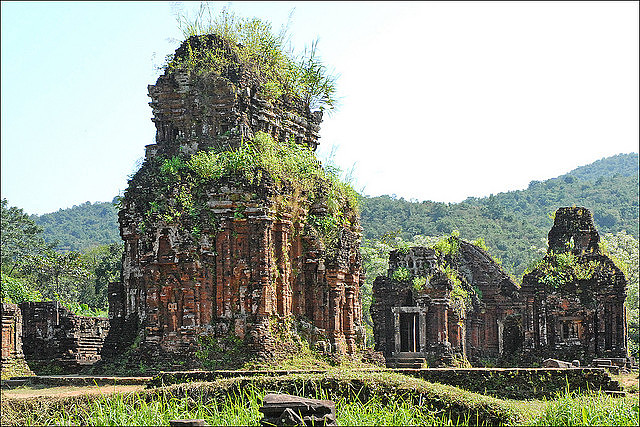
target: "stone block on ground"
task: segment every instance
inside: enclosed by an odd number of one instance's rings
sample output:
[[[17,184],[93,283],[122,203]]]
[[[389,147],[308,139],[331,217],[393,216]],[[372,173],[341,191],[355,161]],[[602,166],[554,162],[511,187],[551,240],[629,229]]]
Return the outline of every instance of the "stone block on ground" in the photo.
[[[174,420],[170,420],[168,424],[172,427],[193,427],[191,426],[201,427],[208,426],[204,419],[178,419]]]
[[[546,368],[570,368],[574,367],[571,362],[564,361],[556,359],[548,358],[543,361],[542,366]]]
[[[332,426],[336,426],[335,407],[335,402],[328,400],[323,400],[311,399],[285,394],[266,394],[263,400],[263,406],[258,410],[264,414],[264,416],[259,423],[263,426],[290,426],[297,425],[314,426],[319,425]]]

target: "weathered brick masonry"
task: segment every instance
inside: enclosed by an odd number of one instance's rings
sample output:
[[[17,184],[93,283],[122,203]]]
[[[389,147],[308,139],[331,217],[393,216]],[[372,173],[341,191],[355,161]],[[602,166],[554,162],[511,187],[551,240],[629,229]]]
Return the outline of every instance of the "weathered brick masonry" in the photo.
[[[482,249],[463,240],[453,239],[458,248],[455,256],[447,256],[446,260],[432,248],[414,247],[407,250],[395,250],[390,253],[389,275],[376,278],[373,288],[374,302],[371,309],[377,350],[382,351],[388,359],[407,355],[423,356],[436,364],[450,363],[453,355],[465,356],[472,360],[484,357],[500,357],[505,349],[505,336],[519,332],[510,320],[521,312],[518,296],[518,287],[494,260],[490,258]],[[444,261],[453,268],[461,281],[459,292],[464,292],[468,297],[456,300],[452,281],[439,268]],[[393,272],[405,267],[412,276],[426,278],[426,285],[419,289],[409,280],[398,280],[393,278]],[[506,339],[507,347],[512,344]],[[505,335],[505,323],[508,330]]]
[[[34,369],[48,369],[54,366],[64,372],[71,372],[79,370],[84,366],[91,365],[100,360],[100,354],[103,343],[109,329],[108,319],[75,315],[55,300],[45,302],[26,302],[19,305],[23,317],[22,332],[22,342],[25,358]]]
[[[322,218],[328,209],[322,198],[311,201],[306,195],[285,189],[279,192],[270,184],[252,184],[241,176],[228,178],[213,183],[194,196],[194,203],[206,210],[208,216],[197,224],[198,234],[185,217],[170,220],[157,216],[144,216],[155,201],[147,196],[159,190],[151,175],[155,162],[178,154],[187,156],[212,147],[236,148],[260,131],[268,133],[278,140],[293,140],[313,148],[317,146],[322,112],[311,112],[306,104],[294,99],[280,99],[270,103],[261,98],[259,84],[238,65],[221,74],[211,72],[191,73],[181,70],[167,70],[149,90],[156,128],[156,144],[147,146],[145,163],[130,183],[119,215],[120,231],[125,244],[123,263],[123,283],[112,283],[109,292],[111,330],[103,354],[107,357],[118,357],[138,338],[139,354],[184,356],[183,360],[194,360],[203,338],[224,339],[233,336],[240,340],[251,357],[270,357],[286,348],[278,331],[296,334],[292,321],[315,344],[327,350],[342,353],[354,352],[362,335],[359,287],[361,263],[359,251],[360,229],[354,212],[345,212],[353,216],[352,227],[340,227],[335,245],[329,249],[322,243],[308,222],[308,216]],[[192,46],[227,46],[215,36],[188,39]],[[168,187],[158,198],[169,204],[178,196]],[[176,58],[185,54],[186,41],[176,52]]]
[[[622,271],[600,250],[598,233],[594,226],[590,210],[579,207],[559,209],[556,213],[553,227],[549,233],[549,246],[548,253],[540,267],[523,276],[522,293],[525,305],[523,316],[525,347],[529,353],[537,355],[548,354],[555,358],[570,360],[577,359],[587,363],[598,357],[627,358],[627,324],[625,303],[627,282]],[[573,264],[563,268],[559,264],[561,254]],[[556,268],[557,274],[550,274],[548,265]],[[562,274],[565,280],[558,280],[558,273]]]
[[[22,315],[19,306],[15,304],[1,303],[2,313],[1,357],[2,375],[2,379],[8,378],[12,376],[33,375],[25,361],[22,345]]]
[[[548,255],[534,269],[523,277],[522,288],[515,284],[496,262],[480,248],[460,239],[457,253],[441,256],[434,249],[418,247],[390,252],[389,275],[376,278],[373,288],[374,302],[371,309],[377,351],[382,351],[388,361],[400,358],[423,357],[437,364],[449,363],[454,355],[463,355],[473,362],[483,358],[488,358],[522,366],[538,363],[547,358],[578,360],[584,365],[598,357],[627,359],[626,280],[623,273],[599,248],[599,236],[588,210],[580,207],[558,208],[549,237]],[[419,288],[410,280],[399,280],[392,275],[400,268],[408,269],[411,277],[428,277],[427,285]],[[448,266],[461,283],[460,290],[455,291],[451,278],[441,273],[443,264]],[[461,310],[459,297],[456,309],[455,292],[469,295],[466,303]]]

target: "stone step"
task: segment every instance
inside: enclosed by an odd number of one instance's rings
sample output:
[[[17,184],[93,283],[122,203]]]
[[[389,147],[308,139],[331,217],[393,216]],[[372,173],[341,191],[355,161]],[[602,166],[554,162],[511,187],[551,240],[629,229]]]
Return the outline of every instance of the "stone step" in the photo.
[[[104,338],[96,337],[92,337],[88,336],[86,337],[80,337],[78,340],[78,342],[90,342],[94,343],[99,344],[101,345],[104,340],[102,339]]]
[[[405,361],[423,361],[426,359],[423,357],[391,357],[390,360]]]
[[[397,357],[387,361],[386,366],[389,368],[402,368],[417,369],[421,369],[425,362],[425,358],[410,358],[406,357],[398,358]]]

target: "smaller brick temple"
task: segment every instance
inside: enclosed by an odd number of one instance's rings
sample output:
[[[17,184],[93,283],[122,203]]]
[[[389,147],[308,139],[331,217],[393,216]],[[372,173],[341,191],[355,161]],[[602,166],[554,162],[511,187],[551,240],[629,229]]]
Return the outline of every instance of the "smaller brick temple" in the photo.
[[[374,330],[376,350],[382,351],[388,362],[400,358],[425,358],[432,367],[452,363],[454,358],[467,358],[474,360],[483,357],[500,357],[503,353],[515,351],[519,344],[518,318],[520,311],[519,288],[494,260],[490,258],[481,248],[453,236],[448,239],[448,253],[433,248],[417,247],[394,250],[390,254],[388,275],[377,277],[373,285],[373,303],[371,308]]]
[[[525,306],[523,311],[524,345],[526,352],[534,356],[544,356],[566,360],[579,360],[585,364],[596,358],[627,358],[627,324],[625,303],[627,282],[623,273],[607,255],[602,252],[599,243],[599,235],[593,223],[591,212],[583,207],[565,207],[557,210],[553,226],[548,235],[548,253],[534,268],[522,278],[522,294]]]
[[[57,301],[45,301],[41,302],[24,302],[19,305],[22,316],[22,346],[25,357],[31,367],[35,370],[56,371],[68,373],[75,372],[100,360],[100,354],[104,340],[109,330],[109,323],[107,318],[81,316],[75,315]]]
[[[625,304],[627,282],[623,273],[600,248],[599,237],[589,210],[582,207],[565,207],[557,210],[553,226],[548,235],[548,253],[523,277],[522,286],[518,286],[486,252],[477,246],[451,236],[444,246],[441,241],[432,248],[416,247],[390,252],[388,275],[376,278],[373,287],[374,302],[371,307],[376,349],[383,352],[388,363],[412,357],[427,360],[431,366],[452,363],[456,357],[464,357],[473,363],[486,358],[501,364],[521,366],[538,366],[544,359],[577,360],[587,366],[600,357],[614,359],[618,366],[631,365],[627,350],[627,324]]]

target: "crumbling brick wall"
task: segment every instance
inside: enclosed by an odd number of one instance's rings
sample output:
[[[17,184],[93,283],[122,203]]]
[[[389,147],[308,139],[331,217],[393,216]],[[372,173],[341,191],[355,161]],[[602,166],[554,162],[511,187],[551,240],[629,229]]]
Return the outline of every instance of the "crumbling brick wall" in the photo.
[[[389,258],[389,273],[375,279],[373,287],[373,303],[371,309],[377,351],[382,351],[387,358],[392,358],[401,353],[414,353],[438,364],[450,364],[454,355],[466,357],[473,361],[482,358],[497,358],[520,350],[522,333],[519,322],[511,322],[512,318],[519,318],[522,308],[518,286],[484,250],[463,240],[451,236],[450,241],[456,248],[455,253],[440,255],[432,248],[416,247],[391,251]],[[444,274],[443,267],[450,267],[460,288],[454,292],[453,278]],[[400,280],[393,274],[401,268],[409,272],[407,280]],[[408,339],[409,345],[405,345],[407,333],[414,336]],[[416,325],[405,325],[407,318]],[[425,279],[427,284],[421,286],[419,281]]]
[[[20,304],[23,320],[22,330],[23,350],[27,361],[35,370],[54,368],[66,372],[74,372],[85,366],[93,364],[99,360],[102,346],[109,329],[109,319],[80,316],[75,315],[55,300],[44,302],[25,302]]]
[[[22,315],[19,307],[15,304],[2,303],[2,324],[1,347],[1,353],[2,379],[6,379],[15,376],[20,376],[33,375],[25,361],[22,345]]]
[[[279,190],[267,180],[259,184],[249,182],[241,176],[224,178],[194,191],[194,204],[207,212],[193,225],[187,215],[169,220],[150,213],[155,203],[177,197],[159,183],[154,175],[161,161],[176,156],[187,156],[212,148],[232,150],[262,131],[281,141],[292,139],[315,150],[322,113],[312,111],[301,101],[289,98],[268,101],[260,97],[260,84],[240,67],[231,67],[223,72],[190,73],[183,70],[167,70],[149,90],[157,132],[156,143],[147,147],[145,162],[130,183],[119,214],[120,232],[125,244],[123,260],[123,282],[111,284],[109,292],[111,331],[102,355],[110,359],[122,354],[136,341],[137,354],[144,358],[186,361],[197,365],[196,354],[209,339],[223,340],[233,337],[244,346],[244,353],[249,357],[268,358],[287,348],[282,331],[295,340],[296,330],[286,325],[301,324],[312,344],[340,353],[353,353],[363,339],[359,290],[361,263],[359,248],[361,232],[355,211],[344,205],[344,215],[351,218],[350,226],[340,226],[330,248],[318,235],[309,218],[324,219],[327,211],[325,196],[314,199],[286,188]],[[190,38],[176,52],[176,57],[184,56],[186,43],[225,46],[216,36]]]
[[[610,258],[603,254],[599,246],[599,235],[594,225],[590,211],[582,207],[559,208],[555,215],[554,224],[549,233],[549,247],[547,255],[539,262],[537,267],[523,277],[522,292],[525,301],[524,320],[525,346],[528,353],[534,356],[539,355],[566,360],[579,359],[584,365],[597,357],[627,358],[627,323],[624,303],[626,296],[626,277]]]
[[[390,255],[388,275],[376,277],[373,286],[373,303],[371,309],[377,351],[382,351],[386,358],[401,352],[411,352],[435,355],[451,356],[454,350],[449,339],[449,315],[452,304],[449,295],[452,288],[451,282],[436,270],[437,258],[435,251],[431,248],[415,247],[407,251],[401,250],[392,251]],[[411,280],[397,280],[392,274],[400,268],[406,268],[414,278],[420,276],[428,279],[423,290],[416,290]]]
[[[472,297],[473,309],[467,316],[465,324],[466,355],[472,360],[488,357],[494,358],[513,353],[520,350],[522,342],[522,334],[520,318],[523,305],[520,295],[520,288],[498,263],[491,258],[483,249],[461,239],[458,256],[452,259],[452,264],[455,270],[459,272],[473,289]]]
[[[280,140],[292,139],[315,150],[318,143],[322,111],[313,111],[300,99],[287,95],[275,100],[268,100],[261,96],[261,84],[253,75],[243,68],[226,42],[214,35],[189,37],[175,52],[174,59],[184,59],[191,52],[206,49],[220,49],[226,52],[230,66],[220,72],[189,73],[182,70],[169,70],[159,77],[155,85],[149,85],[148,89],[154,116],[152,120],[156,126],[156,144],[147,146],[147,154],[151,156],[160,149],[166,154],[170,155],[180,152],[192,154],[196,152],[221,143],[221,137],[229,147],[239,146],[242,141],[250,141],[256,132],[263,131]]]

